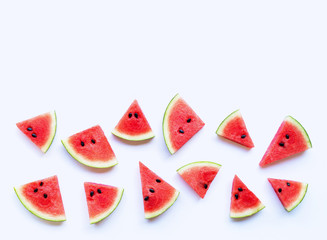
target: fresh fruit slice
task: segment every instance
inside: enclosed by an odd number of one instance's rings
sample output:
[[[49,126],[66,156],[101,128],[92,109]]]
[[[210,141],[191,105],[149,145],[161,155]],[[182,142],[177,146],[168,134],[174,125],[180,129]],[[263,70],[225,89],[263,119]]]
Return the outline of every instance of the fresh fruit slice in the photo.
[[[179,191],[178,191],[144,165],[140,161],[139,163],[141,180],[142,186],[142,190],[144,206],[145,218],[153,218],[161,214],[167,210],[175,202],[179,195]]]
[[[218,135],[225,138],[240,144],[249,148],[253,148],[254,146],[253,142],[249,134],[247,129],[243,118],[239,110],[236,110],[225,118],[219,126],[216,132]]]
[[[112,132],[115,136],[128,140],[133,141],[141,141],[149,139],[154,137],[154,134],[149,124],[138,103],[135,99],[126,112]]]
[[[213,181],[222,165],[213,162],[205,161],[199,161],[197,162],[190,163],[182,167],[177,170],[178,174],[186,181],[201,198],[205,198],[204,197],[210,186],[212,181]]]
[[[287,116],[282,123],[263,157],[259,164],[262,167],[266,165],[304,151],[312,147],[310,139],[306,131],[299,122],[292,117],[291,116]]]
[[[51,221],[64,221],[66,220],[64,208],[61,195],[57,176],[53,176],[47,178],[29,183],[18,187],[13,187],[19,199],[24,206],[28,210],[35,215],[43,219]]]
[[[179,94],[176,94],[172,100],[171,100],[166,109],[163,120],[163,133],[166,145],[170,153],[173,154],[179,149],[188,141],[205,125],[203,122],[187,103],[181,98]]]
[[[235,175],[233,182],[231,198],[230,215],[231,218],[240,218],[250,216],[258,212],[264,208],[265,207],[262,203],[256,196],[254,193],[249,190],[243,182],[239,179],[237,175]]]
[[[56,133],[56,129],[57,123],[55,110],[51,112],[45,113],[37,116],[18,123],[16,124],[19,129],[38,147],[40,148],[43,153],[47,152],[53,141],[54,137]]]
[[[89,215],[89,219],[91,224],[96,223],[102,220],[110,215],[116,208],[119,204],[123,194],[124,190],[125,189],[112,186],[97,183],[85,182],[84,185],[87,203]]]
[[[289,212],[299,205],[303,199],[306,194],[308,185],[307,183],[299,182],[297,181],[280,179],[268,178],[268,180],[273,188],[278,197],[285,209]]]
[[[118,163],[115,155],[104,133],[99,125],[98,125],[75,134],[64,140],[62,140],[63,145],[71,156],[78,161],[83,164],[91,167],[98,168],[105,168],[114,166]]]

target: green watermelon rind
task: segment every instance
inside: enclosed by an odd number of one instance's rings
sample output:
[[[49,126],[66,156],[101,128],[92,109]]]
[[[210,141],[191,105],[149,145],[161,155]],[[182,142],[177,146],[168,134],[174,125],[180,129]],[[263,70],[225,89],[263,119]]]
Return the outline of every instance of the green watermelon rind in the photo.
[[[109,216],[118,206],[122,198],[124,191],[124,189],[122,188],[117,188],[119,189],[116,200],[115,201],[112,205],[111,208],[107,209],[104,213],[101,214],[96,217],[95,217],[91,219],[90,217],[90,224],[94,224],[99,222]]]
[[[181,174],[186,170],[196,166],[211,166],[216,168],[219,169],[221,168],[221,165],[217,163],[209,161],[199,161],[195,162],[189,163],[181,167],[176,170],[179,174]]]
[[[53,141],[56,133],[57,125],[57,119],[56,112],[54,111],[50,114],[52,115],[53,125],[51,128],[50,138],[49,139],[46,144],[44,144],[41,148],[40,146],[41,152],[42,150],[45,154],[46,153],[52,144]]]
[[[223,131],[230,120],[235,119],[233,118],[237,115],[240,115],[240,110],[238,109],[234,111],[230,114],[221,122],[216,131],[216,134],[220,136],[223,136]]]
[[[287,116],[285,119],[285,121],[289,121],[290,122],[294,124],[292,125],[296,125],[298,129],[302,132],[303,137],[306,139],[307,145],[308,148],[312,148],[312,144],[308,134],[304,127],[294,118],[291,116]]]
[[[260,201],[260,204],[256,207],[249,209],[244,210],[246,211],[240,212],[233,212],[231,209],[230,216],[232,218],[242,218],[251,216],[255,214],[265,208],[265,204],[264,206]]]
[[[67,151],[74,159],[83,164],[90,167],[97,168],[107,168],[112,167],[118,164],[116,157],[114,157],[111,159],[107,161],[93,161],[95,160],[90,161],[77,153],[74,150],[70,145],[68,142],[68,139],[64,139],[66,140],[60,140]]]
[[[144,141],[156,137],[151,129],[148,133],[145,133],[137,135],[132,135],[126,134],[117,130],[118,129],[114,129],[111,133],[118,137],[129,141]]]
[[[180,193],[178,190],[175,190],[175,192],[173,196],[172,196],[170,201],[165,205],[159,209],[153,212],[149,213],[150,212],[145,212],[145,218],[148,219],[154,218],[160,215],[166,211],[174,204],[178,197]]]

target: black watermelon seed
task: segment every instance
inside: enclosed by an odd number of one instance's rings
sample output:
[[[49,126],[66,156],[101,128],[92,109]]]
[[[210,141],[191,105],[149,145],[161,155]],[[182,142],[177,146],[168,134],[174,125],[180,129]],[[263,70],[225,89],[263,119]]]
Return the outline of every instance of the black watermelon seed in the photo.
[[[149,196],[146,196],[144,199],[144,201],[148,201],[149,200]]]
[[[137,113],[134,113],[135,118],[138,118],[139,117]]]
[[[44,183],[42,182],[40,182],[40,186],[43,186]]]
[[[94,195],[94,191],[90,191],[90,196],[92,197]]]
[[[240,187],[239,186],[238,191],[242,191],[244,190]]]
[[[279,146],[283,147],[284,146],[284,142],[280,142],[279,145]]]
[[[236,194],[234,195],[236,200],[240,197],[238,196],[240,195]]]
[[[47,193],[43,194],[44,198],[47,198],[49,196],[46,194]]]
[[[36,138],[38,136],[34,133],[32,133],[32,137]]]
[[[32,131],[33,130],[32,127],[28,127],[27,130],[28,131]]]
[[[204,188],[207,189],[208,187],[208,185],[206,184],[204,184]]]
[[[151,188],[148,190],[152,193],[156,192],[155,191],[155,190]]]
[[[34,191],[34,193],[38,192],[38,188],[35,188]]]
[[[187,118],[187,123],[190,123],[191,122],[191,118],[189,118],[188,120]]]
[[[91,139],[91,141],[94,145],[96,141],[93,139]]]
[[[156,182],[160,183],[162,181],[160,179],[156,179]]]
[[[289,135],[287,134],[285,135],[286,139],[289,139]]]
[[[282,192],[282,188],[280,188],[279,187],[278,192]]]
[[[130,118],[134,115],[131,113],[129,113],[128,116]]]
[[[179,132],[183,134],[184,134],[184,130],[180,129],[179,128]]]
[[[101,189],[97,189],[97,191],[100,195],[102,193]]]
[[[81,142],[81,146],[85,146],[85,144],[82,140]]]
[[[289,182],[285,183],[288,185],[286,186],[290,186],[290,183]]]
[[[247,136],[244,134],[240,136],[242,137],[241,138],[243,139]]]

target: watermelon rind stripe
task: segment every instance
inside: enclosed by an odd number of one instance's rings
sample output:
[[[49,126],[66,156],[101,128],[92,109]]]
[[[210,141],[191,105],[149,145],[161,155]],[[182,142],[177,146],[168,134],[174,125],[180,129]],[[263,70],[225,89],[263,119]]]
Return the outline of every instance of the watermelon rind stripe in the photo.
[[[152,130],[147,133],[145,133],[137,135],[131,135],[121,132],[116,129],[115,128],[112,132],[114,135],[123,139],[131,141],[141,141],[150,139],[154,137],[156,137],[155,136]]]
[[[296,119],[291,116],[287,116],[285,119],[285,121],[289,121],[290,122],[294,125],[301,131],[304,138],[306,139],[307,145],[308,148],[312,148],[312,144],[308,134],[305,129]]]
[[[98,161],[94,160],[91,161],[85,158],[76,152],[71,146],[68,141],[68,140],[69,139],[61,140],[61,141],[67,151],[74,159],[83,164],[90,167],[99,168],[108,168],[114,166],[118,164],[116,157],[114,157],[111,159],[107,161],[99,160]]]
[[[169,121],[168,121],[171,111],[171,110],[175,104],[180,98],[180,95],[177,93],[171,100],[168,105],[165,111],[163,119],[163,133],[165,142],[168,149],[171,154],[174,154],[177,150],[172,145],[170,138],[169,125],[168,127]]]
[[[174,195],[173,195],[168,203],[156,211],[149,213],[151,212],[145,212],[145,218],[148,219],[156,217],[160,215],[170,208],[174,203],[177,199],[179,195],[179,191],[175,190],[175,191]]]
[[[292,204],[286,208],[285,206],[285,208],[288,212],[292,211],[295,208],[301,203],[305,196],[307,191],[308,185],[307,183],[302,183],[301,191],[297,199],[292,203],[294,204]]]
[[[52,124],[50,128],[52,129],[50,129],[50,133],[49,137],[50,136],[47,142],[41,147],[40,148],[42,152],[46,153],[50,147],[54,139],[56,132],[57,125],[57,121],[56,112],[54,111],[52,112],[50,112],[52,121],[51,122]]]
[[[14,190],[18,198],[25,208],[33,214],[38,217],[42,219],[50,221],[57,222],[65,221],[66,219],[65,215],[54,216],[50,214],[45,213],[38,210],[31,204],[29,200],[24,197],[22,190],[23,186],[19,186],[21,187],[14,187]]]
[[[240,114],[240,110],[238,110],[240,109],[236,110],[227,116],[221,123],[218,127],[216,131],[216,134],[221,135],[219,136],[223,135],[224,130],[226,126],[229,122],[230,120],[234,119],[235,116],[239,116]]]
[[[221,167],[221,165],[217,163],[208,161],[196,161],[198,162],[193,162],[185,165],[176,170],[177,172],[181,174],[185,171],[191,168],[199,166],[211,166],[215,168],[220,169]]]
[[[107,217],[116,209],[120,202],[122,198],[124,191],[124,189],[123,188],[119,188],[117,195],[117,196],[114,203],[113,203],[111,207],[101,214],[100,213],[97,217],[91,218],[90,219],[90,224],[94,224],[102,220]]]
[[[253,208],[247,209],[241,212],[235,212],[231,211],[230,213],[230,217],[233,218],[242,218],[250,216],[260,211],[266,207],[260,202],[261,203],[257,206]]]

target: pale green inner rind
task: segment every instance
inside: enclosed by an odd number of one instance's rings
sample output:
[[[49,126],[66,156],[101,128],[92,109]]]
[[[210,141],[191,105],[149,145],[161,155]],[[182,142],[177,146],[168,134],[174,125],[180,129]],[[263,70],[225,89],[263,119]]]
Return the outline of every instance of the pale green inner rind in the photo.
[[[266,207],[261,203],[259,203],[261,204],[257,207],[249,209],[244,210],[246,211],[240,212],[233,212],[231,209],[230,216],[232,218],[241,218],[250,216],[260,211]]]
[[[175,190],[175,193],[169,202],[160,209],[154,212],[149,213],[145,212],[145,218],[148,219],[153,218],[158,216],[164,212],[172,206],[177,199],[179,195],[179,191]]]
[[[99,168],[106,168],[114,166],[118,164],[118,162],[116,158],[115,157],[105,162],[100,160],[98,161],[91,160],[93,161],[91,161],[85,158],[79,154],[72,148],[68,142],[68,139],[64,140],[61,140],[62,143],[67,151],[74,159],[83,164],[90,167]]]
[[[153,138],[154,136],[155,138],[155,136],[152,130],[147,133],[136,135],[132,135],[126,134],[121,132],[116,129],[115,128],[112,132],[114,135],[123,139],[131,141],[141,141]]]
[[[285,121],[289,121],[290,122],[294,125],[301,131],[303,136],[306,140],[308,148],[312,148],[312,144],[308,134],[305,129],[297,120],[290,116],[287,116],[285,119]]]
[[[54,216],[46,213],[44,213],[36,209],[30,201],[25,198],[22,192],[22,186],[18,187],[14,187],[15,192],[20,201],[26,209],[36,216],[42,219],[50,221],[58,222],[65,221],[66,219],[65,215]]]
[[[47,142],[41,147],[41,151],[45,153],[47,152],[51,145],[54,139],[56,132],[57,124],[57,120],[56,113],[54,110],[51,114],[52,121],[51,121],[52,123],[50,132],[50,136]]]
[[[123,188],[119,188],[119,193],[118,191],[117,197],[115,201],[110,208],[105,211],[105,212],[101,214],[96,217],[95,217],[91,219],[90,217],[90,223],[93,224],[98,222],[109,216],[117,207],[119,204],[122,198],[124,191],[124,189]]]
[[[229,122],[230,120],[235,119],[233,118],[240,115],[239,109],[235,111],[228,115],[221,123],[218,127],[216,131],[216,134],[220,135],[224,135],[223,134],[224,129]]]
[[[169,118],[171,111],[171,110],[175,104],[180,98],[179,94],[176,94],[169,103],[165,111],[165,113],[163,119],[163,133],[165,142],[168,149],[171,154],[174,154],[176,151],[176,149],[174,149],[170,140],[169,123]]]
[[[302,183],[301,191],[297,200],[293,202],[293,204],[286,208],[285,209],[289,212],[299,205],[302,201],[305,196],[307,191],[308,185],[307,183]]]
[[[221,168],[221,165],[217,163],[208,161],[196,161],[198,162],[193,162],[185,165],[176,170],[179,174],[181,174],[185,171],[191,168],[201,166],[209,166],[219,169]]]

